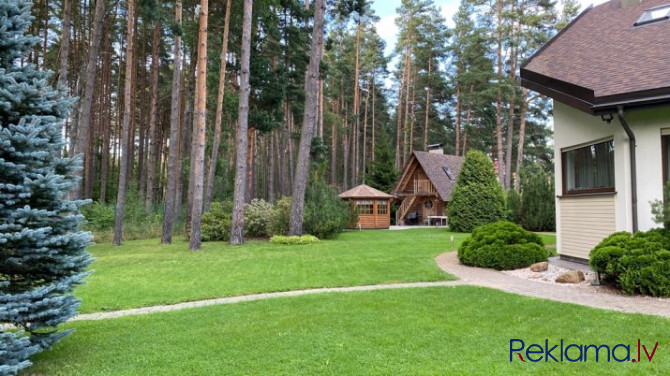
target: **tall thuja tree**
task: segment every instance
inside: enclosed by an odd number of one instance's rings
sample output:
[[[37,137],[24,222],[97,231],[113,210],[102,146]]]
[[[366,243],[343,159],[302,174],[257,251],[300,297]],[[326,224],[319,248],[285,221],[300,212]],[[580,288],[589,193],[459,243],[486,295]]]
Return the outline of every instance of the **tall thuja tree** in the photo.
[[[497,181],[493,164],[487,155],[477,150],[471,150],[466,155],[448,206],[449,225],[451,230],[459,232],[470,232],[477,227],[483,225],[495,222],[505,218],[505,201],[502,188]]]
[[[52,73],[35,70],[35,66],[20,64],[40,38],[26,35],[31,19],[31,2],[22,0],[0,0],[0,322],[17,327],[16,331],[0,327],[0,374],[15,374],[30,364],[27,359],[32,355],[52,345],[70,332],[57,329],[59,325],[75,315],[80,303],[71,292],[86,277],[84,270],[91,261],[90,255],[84,250],[90,242],[90,234],[77,231],[83,218],[77,209],[84,201],[67,201],[63,197],[76,183],[75,172],[81,167],[78,160],[57,157],[64,144],[61,134],[63,124],[73,100],[46,84]]]

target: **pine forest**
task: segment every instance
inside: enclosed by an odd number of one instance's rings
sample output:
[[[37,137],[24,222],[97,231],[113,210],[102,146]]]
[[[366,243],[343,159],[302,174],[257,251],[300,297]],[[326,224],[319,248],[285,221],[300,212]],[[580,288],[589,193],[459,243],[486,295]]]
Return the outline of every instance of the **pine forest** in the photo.
[[[82,208],[91,225],[114,229],[113,240],[118,245],[139,231],[171,242],[173,234],[190,238],[191,250],[199,249],[203,217],[226,201],[231,203],[230,243],[243,242],[244,205],[258,198],[273,204],[290,195],[290,234],[302,234],[305,196],[313,195],[309,181],[317,179],[340,193],[364,182],[387,191],[413,151],[425,151],[430,144],[442,144],[446,153],[462,156],[469,150],[481,150],[495,162],[500,184],[506,190],[517,188],[523,164],[538,164],[547,172],[553,169],[552,132],[549,123],[551,101],[520,86],[519,69],[523,62],[576,16],[580,6],[572,0],[461,0],[453,19],[447,20],[433,0],[403,0],[396,12],[397,41],[389,49],[376,28],[379,20],[369,0],[86,0],[35,0],[28,33],[40,39],[18,63],[53,72],[48,83],[77,98],[64,125],[62,156],[82,158],[81,180],[68,194],[71,200],[90,199],[92,203]]]

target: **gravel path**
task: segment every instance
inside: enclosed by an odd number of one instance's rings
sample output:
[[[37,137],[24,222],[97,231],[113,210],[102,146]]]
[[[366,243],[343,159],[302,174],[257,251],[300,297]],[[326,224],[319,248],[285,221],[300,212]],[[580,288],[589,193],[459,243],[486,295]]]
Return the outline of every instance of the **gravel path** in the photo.
[[[79,315],[73,318],[72,321],[85,320],[100,320],[120,317],[132,315],[141,315],[162,312],[166,312],[185,309],[215,305],[230,304],[251,301],[324,293],[383,290],[409,288],[428,288],[433,287],[456,286],[466,284],[464,281],[440,281],[438,282],[424,282],[372,285],[348,287],[322,288],[257,294],[232,297],[220,298],[166,305],[155,306],[132,309]]]

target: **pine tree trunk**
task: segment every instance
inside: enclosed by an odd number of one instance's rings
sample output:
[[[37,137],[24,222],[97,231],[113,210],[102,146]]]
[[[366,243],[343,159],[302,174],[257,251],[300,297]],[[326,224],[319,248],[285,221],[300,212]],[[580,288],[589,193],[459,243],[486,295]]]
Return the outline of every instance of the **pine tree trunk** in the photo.
[[[352,186],[356,186],[358,182],[359,168],[359,145],[360,119],[360,92],[359,88],[360,70],[360,50],[361,28],[361,24],[360,13],[357,20],[355,62],[354,89],[354,93],[353,114],[355,118],[354,129],[352,141],[353,142],[352,171]]]
[[[325,0],[315,0],[314,7],[314,26],[312,36],[312,42],[309,65],[305,79],[305,102],[303,122],[295,180],[293,189],[289,227],[289,235],[302,235],[304,202],[307,183],[309,176],[309,163],[311,144],[313,133],[316,123],[319,77],[319,66],[321,61],[324,29],[324,19],[326,7]]]
[[[234,192],[234,206],[232,216],[232,222],[230,238],[230,244],[238,245],[243,244],[244,224],[244,204],[247,172],[246,159],[250,88],[249,81],[250,51],[252,15],[253,0],[244,0],[241,55],[240,68],[240,94],[238,115],[236,165],[235,183]]]
[[[424,152],[428,150],[428,141],[429,125],[430,103],[430,86],[427,86],[426,91],[426,107],[425,114],[424,137],[423,144],[424,148]],[[432,65],[432,57],[430,57],[429,61],[428,70],[428,74],[430,80]]]
[[[180,96],[181,80],[181,36],[177,34],[174,38],[173,55],[174,61],[172,85],[170,132],[169,141],[170,139],[167,173],[167,190],[165,200],[165,204],[162,236],[161,243],[169,245],[172,241],[172,236],[175,214],[177,180],[179,179],[178,154],[180,144],[179,139],[180,114],[181,102]],[[182,12],[182,5],[181,0],[177,0],[175,6],[175,24],[181,28]]]
[[[511,170],[512,156],[513,146],[514,124],[514,111],[515,99],[514,94],[510,101],[510,107],[507,127],[507,131],[505,164],[504,168],[505,172],[504,189],[508,190],[510,189],[511,175]]]
[[[64,0],[63,7],[62,32],[61,37],[61,43],[59,57],[60,64],[59,69],[59,84],[63,89],[68,88],[68,74],[70,42],[71,14],[72,0]]]
[[[371,93],[370,86],[370,79],[367,84],[368,90],[366,96],[364,107],[363,126],[363,146],[362,161],[363,181],[364,183],[367,171],[367,165],[366,167],[367,159],[367,151],[368,153],[367,144],[367,138],[368,116],[368,106]]]
[[[123,229],[123,218],[124,212],[130,161],[132,161],[129,151],[130,138],[131,106],[131,92],[134,63],[134,58],[133,54],[134,46],[134,31],[135,27],[134,0],[127,0],[127,29],[126,38],[127,42],[126,53],[125,81],[124,86],[124,109],[122,139],[122,153],[120,158],[119,181],[117,199],[114,237],[113,244],[119,247],[122,243]]]
[[[193,182],[191,217],[190,250],[200,250],[201,246],[201,227],[203,204],[204,182],[204,167],[206,136],[206,103],[207,95],[206,88],[207,66],[207,39],[208,17],[208,0],[201,0],[200,5],[199,28],[196,87],[195,95],[194,112],[193,137],[192,142],[192,158],[194,159]]]
[[[502,186],[504,183],[504,170],[501,165],[503,161],[503,148],[502,125],[502,83],[503,75],[502,52],[502,0],[497,0],[497,81],[496,114],[496,129],[497,151],[497,167],[498,181]]]
[[[220,61],[219,82],[217,97],[217,104],[215,120],[215,127],[214,136],[211,153],[209,161],[204,207],[205,212],[209,211],[212,199],[216,168],[219,151],[222,128],[223,102],[224,101],[225,81],[226,75],[228,42],[230,19],[230,13],[232,0],[226,0],[226,10],[224,22],[224,26],[222,48]]]
[[[331,175],[330,184],[333,185],[337,185],[337,175],[338,170],[337,161],[337,127],[336,122],[333,121],[331,124],[331,150],[330,171]],[[337,104],[332,105],[337,107]],[[337,113],[337,111],[334,112]]]
[[[461,93],[461,86],[458,82],[456,89],[456,112],[455,135],[455,155],[458,156],[460,155],[460,142],[461,120],[461,100],[462,102]]]
[[[275,138],[276,132],[271,132],[269,135],[269,161],[268,192],[268,202],[274,205],[275,201],[275,170],[276,166],[275,153],[275,147],[276,143]]]
[[[88,60],[85,73],[85,89],[78,114],[79,118],[77,125],[77,139],[73,155],[86,153],[89,142],[89,134],[92,102],[97,68],[97,60],[99,55],[104,17],[105,10],[104,5],[105,0],[97,0],[96,4],[94,26],[92,41],[89,51]],[[75,188],[74,197],[78,198],[82,198],[84,185],[84,182],[82,178]]]
[[[525,130],[527,117],[528,97],[528,89],[524,88],[521,100],[522,107],[520,113],[520,121],[518,142],[517,149],[516,171],[515,188],[519,189],[520,170],[523,166],[524,145],[525,141]]]
[[[157,121],[158,113],[158,96],[159,60],[159,49],[161,30],[161,22],[155,22],[152,47],[151,84],[150,82],[151,95],[149,129],[149,152],[147,164],[147,172],[146,195],[145,209],[146,213],[151,213],[154,200],[155,187],[156,183],[156,168],[159,163],[158,158],[159,145]]]
[[[375,114],[376,116],[375,109],[375,74],[373,73],[372,81],[372,85],[371,89],[372,93],[372,121],[371,128],[372,126],[371,133],[371,159],[373,163],[375,160],[375,135],[376,123]]]

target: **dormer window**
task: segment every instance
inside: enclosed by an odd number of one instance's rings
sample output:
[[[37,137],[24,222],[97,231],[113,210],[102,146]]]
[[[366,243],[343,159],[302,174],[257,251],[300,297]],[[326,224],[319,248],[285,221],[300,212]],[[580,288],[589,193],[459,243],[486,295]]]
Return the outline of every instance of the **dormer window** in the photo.
[[[662,6],[653,8],[645,10],[634,26],[638,26],[646,24],[660,21],[670,19],[670,4]]]

